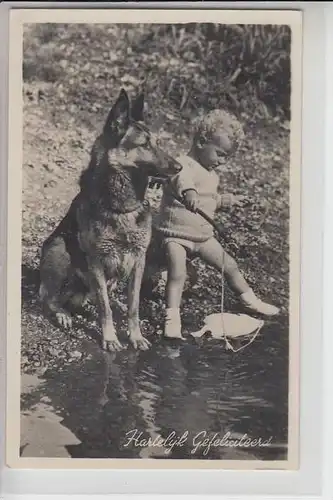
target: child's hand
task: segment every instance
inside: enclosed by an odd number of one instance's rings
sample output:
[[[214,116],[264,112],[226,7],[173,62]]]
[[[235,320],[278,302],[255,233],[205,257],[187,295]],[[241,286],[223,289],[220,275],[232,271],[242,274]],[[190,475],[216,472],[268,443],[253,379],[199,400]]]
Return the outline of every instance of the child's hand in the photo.
[[[186,208],[195,213],[198,207],[198,197],[197,192],[193,189],[189,189],[184,192],[183,197],[183,202]]]
[[[240,195],[232,195],[232,205],[241,206],[242,206],[248,201],[247,197]]]
[[[249,203],[249,199],[247,197],[240,195],[234,195],[230,193],[226,193],[228,194],[224,194],[220,195],[219,207],[218,210],[229,209],[234,206],[244,207],[245,205]]]

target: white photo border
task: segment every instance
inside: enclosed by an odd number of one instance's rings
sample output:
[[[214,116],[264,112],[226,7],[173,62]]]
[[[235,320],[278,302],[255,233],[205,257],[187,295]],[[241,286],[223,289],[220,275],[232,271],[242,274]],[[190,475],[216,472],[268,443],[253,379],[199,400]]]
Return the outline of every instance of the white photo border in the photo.
[[[3,468],[3,489],[8,494],[33,494],[42,493],[67,494],[128,493],[199,494],[240,495],[266,495],[297,497],[308,495],[318,498],[329,498],[323,490],[322,471],[332,469],[328,452],[322,465],[324,434],[326,439],[329,420],[327,411],[321,411],[322,403],[329,399],[327,375],[325,398],[322,392],[322,376],[323,356],[326,352],[325,368],[329,367],[327,330],[325,337],[325,352],[321,344],[322,318],[322,301],[329,307],[328,286],[324,298],[322,294],[322,267],[324,207],[324,193],[328,191],[328,185],[322,169],[317,170],[314,165],[325,165],[325,137],[330,143],[330,136],[325,121],[327,103],[324,98],[325,56],[325,34],[329,32],[328,26],[333,27],[332,4],[330,10],[321,5],[286,2],[271,2],[268,8],[285,10],[292,8],[301,8],[303,12],[304,56],[303,62],[302,193],[302,287],[301,313],[302,344],[301,367],[301,428],[300,471],[267,470],[263,471],[195,470],[83,470],[32,470]],[[1,326],[3,332],[6,321],[4,286],[6,263],[3,239],[6,234],[7,210],[6,202],[7,190],[7,120],[1,119],[1,209],[1,265]],[[5,70],[1,83],[1,116],[6,116],[7,98],[6,94],[8,74]],[[239,2],[237,7],[267,9],[267,4],[262,2]],[[56,7],[62,9],[67,6],[62,3],[39,3],[30,5],[40,8]],[[234,9],[234,3],[215,2],[213,7]],[[314,422],[320,422],[326,420],[325,433],[314,427]],[[1,61],[7,58],[8,44],[2,43]],[[1,7],[2,21],[11,6],[8,2]],[[326,169],[333,152],[326,151]],[[1,23],[5,29],[1,32],[6,35],[8,19]],[[87,9],[90,4],[82,3],[75,6]],[[14,7],[28,8],[29,3],[25,3]],[[155,8],[157,4],[145,4],[150,8]],[[122,3],[116,3],[115,8],[121,8]],[[4,414],[0,417],[4,428]],[[197,9],[198,5],[192,4],[192,9]],[[178,1],[177,8],[183,4]],[[204,9],[209,7],[208,1]]]
[[[300,320],[300,255],[301,221],[300,217],[301,195],[300,189],[301,173],[301,116],[302,98],[301,94],[302,40],[302,17],[300,12],[282,10],[278,11],[220,10],[219,13],[212,11],[205,11],[205,22],[213,22],[217,20],[222,23],[288,24],[292,32],[291,58],[292,86],[291,98],[290,173],[289,203],[290,207],[289,230],[289,259],[290,263],[289,282],[290,295],[289,308],[289,352],[288,459],[271,461],[265,460],[182,460],[176,464],[174,460],[112,459],[104,459],[38,458],[19,457],[20,442],[18,430],[20,426],[20,400],[16,395],[20,387],[19,367],[21,362],[19,349],[21,334],[21,305],[18,299],[21,293],[21,275],[19,263],[22,255],[22,240],[21,227],[9,221],[9,225],[14,228],[7,235],[7,269],[10,273],[7,283],[7,329],[12,332],[11,337],[12,343],[7,345],[7,354],[12,370],[8,391],[11,395],[7,402],[7,413],[11,416],[7,420],[7,462],[11,467],[34,468],[124,468],[149,468],[182,469],[188,468],[245,470],[262,469],[297,469],[299,450],[298,436],[299,418],[299,342]],[[22,94],[23,28],[25,23],[44,23],[50,21],[50,9],[28,10],[22,9],[13,12],[11,20],[9,74],[9,105],[11,109],[9,116],[8,207],[11,218],[18,222],[21,218],[23,174],[19,166],[23,164],[22,151],[17,145],[23,143],[23,98]],[[71,11],[60,9],[51,13],[51,22],[90,23],[100,24],[109,20],[113,23],[134,22],[148,23],[202,22],[203,11],[194,9],[190,11],[178,10],[130,10],[124,17],[124,10],[114,9],[111,14],[103,10],[95,12],[93,18],[90,11],[85,10]]]

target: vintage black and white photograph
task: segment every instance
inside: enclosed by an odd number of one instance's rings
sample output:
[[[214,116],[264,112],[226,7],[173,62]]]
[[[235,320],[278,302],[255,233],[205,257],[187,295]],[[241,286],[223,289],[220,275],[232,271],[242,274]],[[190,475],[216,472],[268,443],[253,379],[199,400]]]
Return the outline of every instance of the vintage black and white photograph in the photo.
[[[292,136],[299,133],[297,111],[293,116],[292,95],[301,89],[293,86],[300,51],[292,58],[295,23],[298,41],[300,17],[284,23],[255,21],[255,11],[249,22],[229,22],[218,12],[211,12],[208,22],[194,20],[184,10],[180,22],[168,22],[162,11],[153,23],[148,11],[139,23],[130,10],[122,12],[123,22],[114,22],[111,15],[97,23],[88,12],[86,22],[58,20],[50,10],[47,22],[25,22],[22,26],[21,96],[22,129],[15,147],[22,150],[22,164],[16,166],[21,199],[20,398],[20,444],[15,453],[23,459],[68,459],[69,468],[78,459],[113,459],[163,461],[220,463],[234,468],[252,466],[289,468],[297,453],[297,369],[291,371],[291,353],[297,357],[298,341],[297,235],[299,231],[297,178],[300,165],[292,156]]]

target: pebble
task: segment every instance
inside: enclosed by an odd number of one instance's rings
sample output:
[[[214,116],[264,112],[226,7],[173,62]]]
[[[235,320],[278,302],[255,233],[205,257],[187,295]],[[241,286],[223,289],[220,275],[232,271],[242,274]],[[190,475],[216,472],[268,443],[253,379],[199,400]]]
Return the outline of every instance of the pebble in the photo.
[[[53,169],[51,168],[49,164],[43,163],[42,167],[43,165],[43,169],[44,167],[48,172],[52,172]]]
[[[41,402],[46,403],[50,403],[51,401],[51,399],[47,396],[43,396],[40,400]]]
[[[74,352],[70,353],[70,355],[72,358],[81,359],[82,355],[82,353],[78,351],[72,351]]]
[[[60,351],[57,349],[50,347],[52,348],[48,348],[48,351],[51,356],[57,357],[59,355]]]

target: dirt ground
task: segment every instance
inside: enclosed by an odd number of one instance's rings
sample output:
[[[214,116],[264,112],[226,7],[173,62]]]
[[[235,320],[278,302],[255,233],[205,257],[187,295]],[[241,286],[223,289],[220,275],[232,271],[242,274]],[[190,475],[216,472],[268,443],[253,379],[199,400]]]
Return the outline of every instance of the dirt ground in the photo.
[[[49,342],[59,339],[70,351],[76,346],[59,329],[55,328],[41,314],[36,296],[40,248],[42,243],[66,211],[78,190],[78,177],[88,162],[90,148],[97,132],[83,126],[79,128],[70,125],[70,113],[64,113],[63,123],[54,123],[50,117],[53,107],[47,97],[48,87],[35,84],[25,85],[24,132],[23,198],[23,237],[22,274],[23,298],[22,323],[22,366],[26,368],[53,361],[54,357]],[[286,311],[288,303],[288,139],[285,132],[276,126],[276,130],[255,130],[253,140],[248,139],[247,150],[239,154],[234,164],[229,166],[223,178],[226,191],[250,197],[254,202],[244,209],[235,208],[219,216],[226,229],[225,247],[234,255],[249,281],[262,297],[271,300]],[[208,289],[212,295],[205,302],[219,304],[220,296],[220,280],[212,270],[197,262],[201,285],[185,307],[185,313],[195,314],[195,308],[190,301],[202,301],[202,293]],[[147,194],[154,207],[158,206],[160,193],[152,190]],[[150,325],[151,334],[159,328],[158,319],[155,314],[155,325]],[[169,141],[176,150],[175,139],[167,130],[165,136],[169,135]],[[182,150],[184,151],[190,140],[182,137]],[[157,311],[160,304],[148,304],[152,310]],[[42,89],[45,97],[42,101],[36,97]],[[232,302],[232,296],[225,298]]]
[[[92,355],[84,351],[84,342],[98,342],[99,332],[94,309],[89,310],[90,316],[77,318],[70,334],[65,333],[43,316],[37,299],[39,259],[41,244],[65,213],[77,191],[79,175],[88,164],[90,148],[102,125],[108,111],[122,86],[132,92],[137,82],[121,76],[126,74],[119,61],[119,51],[114,54],[113,72],[106,82],[106,71],[101,70],[101,62],[92,54],[86,68],[82,61],[84,55],[75,52],[75,42],[67,55],[61,55],[61,45],[53,39],[37,50],[36,40],[31,36],[26,53],[26,74],[35,59],[36,66],[55,53],[55,68],[65,70],[56,78],[46,78],[42,75],[25,78],[23,91],[24,105],[22,250],[22,339],[21,346],[22,392],[28,392],[32,374],[42,375],[51,367],[61,371],[66,365],[80,361]],[[223,175],[222,182],[224,191],[247,196],[252,202],[244,208],[235,208],[217,217],[224,224],[226,236],[223,244],[236,259],[248,280],[261,297],[281,307],[284,314],[288,312],[289,255],[288,250],[289,212],[289,137],[288,124],[279,120],[272,120],[262,125],[246,126],[246,143],[233,162],[228,165]],[[195,291],[187,294],[183,310],[185,335],[194,324],[200,327],[204,313],[217,311],[221,300],[221,279],[215,273],[198,261],[199,283]],[[190,144],[190,116],[180,118],[178,113],[162,105],[150,94],[149,101],[161,123],[160,133],[163,143],[170,153],[185,152]],[[143,331],[152,341],[161,330],[161,313],[163,302],[163,297],[159,300],[145,302],[142,307]],[[123,341],[126,329],[126,318],[119,313],[116,317],[120,336]],[[148,195],[154,207],[158,206],[160,192],[150,191]],[[227,292],[225,302],[227,310],[234,306],[233,297]],[[97,92],[102,84],[104,92]]]

